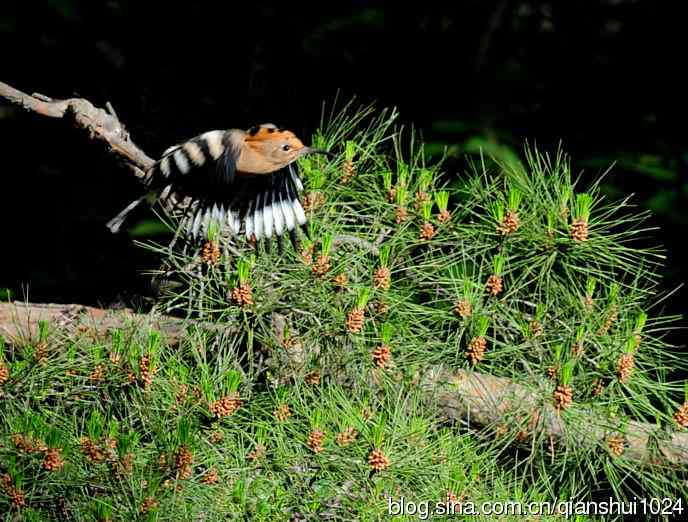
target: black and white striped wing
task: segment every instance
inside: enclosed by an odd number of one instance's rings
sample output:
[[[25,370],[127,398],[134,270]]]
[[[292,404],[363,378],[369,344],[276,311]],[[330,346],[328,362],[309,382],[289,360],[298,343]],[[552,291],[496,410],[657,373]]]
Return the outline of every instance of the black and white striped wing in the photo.
[[[162,203],[178,203],[177,208],[185,210],[182,225],[193,240],[204,237],[213,222],[223,230],[228,230],[234,235],[238,235],[243,231],[247,238],[258,241],[289,233],[294,241],[296,227],[305,225],[307,220],[298,195],[303,189],[296,165],[292,164],[269,175],[237,175],[235,165],[240,150],[233,138],[232,131],[210,131],[183,144],[169,148],[151,170],[149,180],[150,187],[156,191]]]

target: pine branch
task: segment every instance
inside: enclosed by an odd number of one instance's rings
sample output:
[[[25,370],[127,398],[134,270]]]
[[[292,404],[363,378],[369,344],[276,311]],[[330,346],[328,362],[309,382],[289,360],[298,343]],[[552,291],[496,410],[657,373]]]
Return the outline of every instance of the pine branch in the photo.
[[[427,371],[420,380],[422,388],[428,397],[435,397],[441,410],[448,418],[480,428],[498,425],[515,418],[527,417],[532,419],[529,426],[532,436],[545,436],[563,444],[568,443],[580,447],[591,447],[602,444],[611,433],[604,428],[614,423],[594,412],[578,412],[586,415],[588,422],[578,428],[566,423],[552,405],[542,403],[541,398],[525,387],[511,380],[465,370],[448,371],[440,367],[434,367]],[[37,336],[41,321],[47,321],[55,326],[96,336],[103,336],[113,329],[135,325],[159,329],[168,344],[177,344],[187,336],[187,329],[191,324],[203,329],[218,330],[218,326],[206,323],[191,322],[173,317],[133,313],[130,309],[110,310],[74,304],[0,303],[0,333],[11,342],[29,341]],[[624,458],[642,465],[656,465],[661,463],[675,465],[688,464],[688,433],[673,432],[666,440],[659,437],[656,425],[633,421],[627,425],[625,433],[627,444]],[[275,313],[273,324],[277,338],[283,337],[284,317]],[[240,325],[225,325],[223,331],[238,331]]]

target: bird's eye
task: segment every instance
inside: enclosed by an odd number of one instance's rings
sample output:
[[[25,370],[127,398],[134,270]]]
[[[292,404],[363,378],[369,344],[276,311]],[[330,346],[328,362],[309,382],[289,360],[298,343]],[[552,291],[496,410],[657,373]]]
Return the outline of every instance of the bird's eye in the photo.
[[[290,150],[290,146],[285,144],[285,145],[282,146],[282,150],[285,151],[285,152]]]

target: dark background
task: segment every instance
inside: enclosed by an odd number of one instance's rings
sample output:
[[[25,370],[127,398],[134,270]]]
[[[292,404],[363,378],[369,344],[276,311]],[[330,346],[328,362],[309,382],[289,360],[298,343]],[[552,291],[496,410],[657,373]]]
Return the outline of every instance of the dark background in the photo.
[[[687,280],[684,227],[688,221],[688,144],[686,129],[686,16],[676,8],[683,2],[629,0],[537,2],[533,1],[462,1],[448,7],[420,1],[405,9],[377,2],[322,2],[309,7],[287,3],[96,1],[56,0],[0,4],[0,79],[28,93],[36,91],[57,98],[83,96],[100,106],[110,100],[137,143],[153,157],[171,144],[209,129],[247,126],[271,120],[306,135],[318,126],[322,103],[352,97],[400,108],[402,119],[420,128],[432,151],[447,143],[453,155],[446,168],[460,174],[466,157],[481,146],[496,154],[521,153],[525,139],[545,150],[555,150],[560,141],[574,159],[574,168],[593,176],[617,161],[603,188],[615,198],[635,191],[637,204],[655,211],[652,224],[662,227],[656,238],[668,248],[667,290]],[[135,179],[101,149],[61,122],[30,115],[0,102],[0,214],[3,242],[0,294],[40,301],[110,304],[148,292],[142,270],[156,266],[156,260],[132,243],[127,235],[112,236],[103,225],[140,191]],[[686,291],[681,290],[668,302],[670,312],[684,312]]]

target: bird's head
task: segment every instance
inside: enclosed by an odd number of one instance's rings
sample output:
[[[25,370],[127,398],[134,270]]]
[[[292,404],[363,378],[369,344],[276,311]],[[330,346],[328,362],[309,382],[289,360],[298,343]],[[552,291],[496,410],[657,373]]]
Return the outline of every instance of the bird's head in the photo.
[[[251,128],[246,132],[244,140],[245,147],[251,151],[252,165],[247,167],[247,171],[257,173],[270,173],[285,167],[305,154],[314,153],[331,154],[326,151],[305,146],[299,138],[291,131],[277,127],[273,124],[263,124]]]

